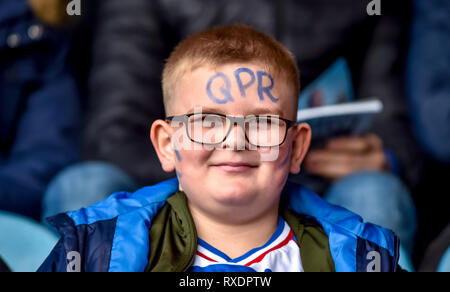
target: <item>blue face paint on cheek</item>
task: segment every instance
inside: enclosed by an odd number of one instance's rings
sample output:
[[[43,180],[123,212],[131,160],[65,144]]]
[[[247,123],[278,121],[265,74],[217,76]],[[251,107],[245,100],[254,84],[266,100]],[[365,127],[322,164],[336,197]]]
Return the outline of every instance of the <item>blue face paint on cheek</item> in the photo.
[[[176,155],[177,160],[180,162],[182,161],[181,155],[177,149],[174,149],[174,151]],[[181,179],[182,177],[181,173],[176,169],[175,170],[177,177]]]
[[[274,80],[272,76],[266,72],[262,71],[258,71],[257,73],[258,83],[258,93],[260,100],[260,101],[264,101],[264,94],[267,95],[272,102],[276,103],[280,100],[279,99],[274,97],[271,92],[275,84],[274,85]],[[263,77],[267,77],[270,81],[270,85],[268,86],[263,86]]]
[[[254,84],[256,78],[254,73],[251,69],[247,68],[240,68],[235,71],[234,75],[239,88],[240,89],[241,97],[246,97],[246,90]],[[249,75],[251,79],[248,83],[244,84],[243,83],[241,77],[241,73],[245,73]]]
[[[174,149],[174,151],[179,162],[183,161],[182,160],[181,156],[178,150]]]
[[[210,78],[207,84],[207,88],[206,89],[208,97],[214,102],[218,104],[225,104],[229,102],[233,102],[235,100],[232,98],[231,91],[231,83],[229,79],[224,73],[220,72]],[[225,84],[225,86],[220,87],[220,93],[224,98],[222,99],[218,98],[212,91],[212,86],[215,80],[219,80],[220,78]]]
[[[291,155],[291,151],[292,149],[293,148],[289,147],[288,153],[285,159],[281,162],[280,167],[283,167],[287,165],[290,160]]]

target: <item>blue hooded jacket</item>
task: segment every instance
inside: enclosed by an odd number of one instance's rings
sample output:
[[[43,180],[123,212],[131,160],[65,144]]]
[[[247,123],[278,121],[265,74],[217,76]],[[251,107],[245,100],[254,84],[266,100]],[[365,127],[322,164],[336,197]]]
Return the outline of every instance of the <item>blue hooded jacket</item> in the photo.
[[[49,218],[49,222],[57,227],[62,237],[38,271],[95,271],[106,272],[133,271],[140,272],[144,271],[148,263],[149,245],[149,230],[154,219],[169,197],[178,191],[178,180],[174,178],[149,187],[145,187],[132,194],[125,192],[115,193],[107,199],[90,207]],[[393,232],[378,226],[368,223],[363,223],[360,217],[340,207],[328,204],[313,192],[300,185],[287,183],[282,194],[287,201],[288,208],[297,213],[312,217],[320,223],[328,237],[331,254],[338,272],[364,271],[378,271],[391,272],[396,271],[399,255],[399,241]]]

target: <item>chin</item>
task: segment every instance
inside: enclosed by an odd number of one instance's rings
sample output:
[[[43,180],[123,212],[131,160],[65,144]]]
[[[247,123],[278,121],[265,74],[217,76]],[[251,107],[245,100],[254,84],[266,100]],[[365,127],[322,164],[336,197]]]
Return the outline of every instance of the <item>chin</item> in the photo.
[[[226,204],[235,205],[235,204],[240,205],[244,205],[254,199],[257,192],[254,188],[254,186],[249,186],[247,181],[247,185],[237,184],[222,185],[218,191],[214,192],[214,196],[216,200],[222,203]]]

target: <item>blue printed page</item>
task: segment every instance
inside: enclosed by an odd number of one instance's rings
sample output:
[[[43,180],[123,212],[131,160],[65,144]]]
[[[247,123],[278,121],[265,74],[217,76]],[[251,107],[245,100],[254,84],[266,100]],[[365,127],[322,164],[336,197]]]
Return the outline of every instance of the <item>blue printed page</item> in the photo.
[[[334,63],[312,83],[301,92],[299,102],[299,110],[321,106],[334,105],[354,101],[354,91],[349,67],[345,58],[341,57]]]

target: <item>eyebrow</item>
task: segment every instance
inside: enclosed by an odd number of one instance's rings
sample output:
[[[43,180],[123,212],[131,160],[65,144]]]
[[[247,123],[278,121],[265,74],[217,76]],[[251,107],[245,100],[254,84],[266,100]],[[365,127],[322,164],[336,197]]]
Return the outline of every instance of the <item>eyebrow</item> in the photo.
[[[282,110],[276,109],[261,108],[263,107],[260,108],[256,108],[251,111],[253,112],[248,112],[243,116],[254,115],[277,115],[281,117],[283,116]],[[225,115],[229,115],[231,114],[227,113],[220,109],[214,108],[205,107],[201,107],[202,111],[202,113],[216,113]],[[194,113],[194,108],[192,108],[187,112],[190,113]]]

